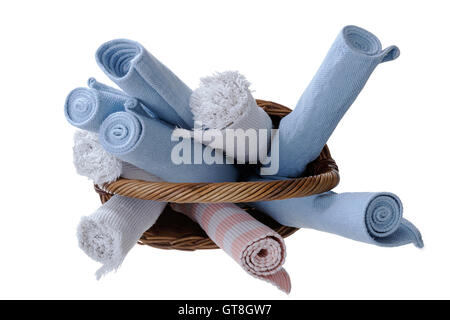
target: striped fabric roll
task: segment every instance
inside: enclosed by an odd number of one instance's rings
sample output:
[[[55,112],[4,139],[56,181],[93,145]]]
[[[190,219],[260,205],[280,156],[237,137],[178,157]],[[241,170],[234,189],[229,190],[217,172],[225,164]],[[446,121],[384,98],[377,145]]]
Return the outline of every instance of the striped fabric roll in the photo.
[[[246,271],[254,277],[270,282],[286,293],[290,293],[291,285],[288,273],[282,268],[286,255],[286,250],[283,238],[277,233],[257,220],[240,208],[234,204],[228,203],[197,203],[193,204],[172,204],[173,209],[185,214],[200,225],[203,229],[214,242],[229,255]]]

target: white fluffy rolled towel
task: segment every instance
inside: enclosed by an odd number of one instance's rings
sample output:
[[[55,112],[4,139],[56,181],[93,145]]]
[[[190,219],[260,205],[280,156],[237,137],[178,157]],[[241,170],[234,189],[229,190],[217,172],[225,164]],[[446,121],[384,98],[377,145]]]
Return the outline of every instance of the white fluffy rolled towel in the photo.
[[[79,130],[74,133],[73,162],[78,174],[85,176],[91,180],[96,184],[100,185],[115,181],[121,176],[125,178],[148,181],[163,181],[158,177],[119,159],[105,151],[99,142],[97,133]]]
[[[136,244],[142,234],[154,224],[166,206],[166,202],[160,202],[123,197],[119,195],[115,195],[88,217],[83,217],[78,227],[77,234],[80,248],[90,257],[94,260],[103,264],[96,274],[98,279],[103,275],[119,267],[132,247]]]
[[[98,278],[108,272],[118,268],[130,250],[137,242],[144,232],[154,224],[168,203],[128,198],[119,195],[115,195],[90,216],[82,218],[78,226],[77,234],[80,248],[91,258],[103,264],[96,274]],[[89,178],[99,185],[114,181],[121,176],[125,178],[148,181],[162,181],[160,178],[121,160],[106,152],[99,143],[97,134],[86,131],[77,131],[74,137],[75,143],[73,150],[74,163],[78,173]]]
[[[257,163],[257,161],[265,158],[270,148],[272,121],[266,112],[258,106],[249,89],[250,84],[244,76],[235,71],[227,71],[208,77],[202,78],[200,87],[193,92],[190,99],[190,106],[196,122],[202,125],[202,135],[197,134],[195,129],[193,134],[194,140],[214,148],[224,150],[228,157],[236,159],[238,163]],[[214,139],[220,133],[223,139]]]
[[[73,162],[78,174],[89,178],[96,184],[100,185],[104,183],[115,181],[120,175],[122,171],[122,161],[118,159],[104,150],[98,140],[98,135],[92,132],[79,130],[75,132],[74,136],[73,157]]]

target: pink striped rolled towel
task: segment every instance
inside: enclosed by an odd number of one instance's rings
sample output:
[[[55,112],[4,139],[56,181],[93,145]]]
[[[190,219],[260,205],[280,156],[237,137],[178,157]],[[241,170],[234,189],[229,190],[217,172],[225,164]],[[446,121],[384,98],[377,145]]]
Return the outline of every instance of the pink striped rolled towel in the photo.
[[[285,260],[286,252],[285,244],[283,238],[277,233],[255,219],[245,211],[234,204],[228,203],[196,203],[194,204],[171,204],[174,210],[185,214],[200,225],[207,234],[214,242],[237,262],[246,271],[254,277],[270,282],[286,293],[290,293],[291,285],[289,275],[282,267]]]

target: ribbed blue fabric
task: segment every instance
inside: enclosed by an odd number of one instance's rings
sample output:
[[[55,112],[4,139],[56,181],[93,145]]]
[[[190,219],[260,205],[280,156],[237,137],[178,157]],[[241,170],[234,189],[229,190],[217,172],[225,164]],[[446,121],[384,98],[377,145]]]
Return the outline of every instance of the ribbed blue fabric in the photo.
[[[200,150],[203,155],[206,148],[209,153],[216,152],[208,147],[189,139],[182,142],[170,140],[174,128],[159,120],[138,116],[134,113],[128,112],[116,112],[108,117],[103,123],[100,129],[99,136],[100,142],[106,151],[116,156],[122,160],[130,163],[169,182],[215,182],[236,181],[238,177],[238,172],[235,166],[228,164],[222,155],[222,164],[213,163],[209,165],[203,162],[195,165],[194,150]],[[190,153],[187,163],[176,164],[172,159],[172,153],[180,143],[185,143]]]
[[[316,159],[342,117],[354,101],[378,64],[395,59],[399,56],[399,48],[391,46],[383,50],[380,42],[376,36],[365,30],[355,26],[347,26],[339,34],[316,74],[298,102],[296,108],[287,116],[282,119],[279,126],[278,139],[275,138],[273,143],[279,142],[279,152],[280,162],[278,175],[285,177],[299,177],[303,172],[307,164]]]
[[[399,198],[391,193],[374,193],[366,192],[337,194],[333,192],[328,192],[323,194],[300,198],[262,202],[256,202],[251,204],[283,225],[295,227],[309,228],[339,235],[347,238],[380,246],[393,247],[412,243],[419,248],[423,247],[422,237],[418,229],[411,223],[403,218],[403,207]]]
[[[178,126],[182,128],[189,129],[193,128],[194,124],[193,116],[189,106],[189,100],[192,90],[165,66],[152,55],[140,44],[134,41],[123,39],[118,39],[104,43],[97,51],[96,56],[97,62],[100,67],[106,74],[113,81],[129,95],[142,101],[146,106],[150,108],[163,120]]]
[[[90,88],[77,88],[70,92],[66,99],[64,110],[65,115],[68,121],[76,127],[93,132],[98,132],[100,126],[104,119],[112,113],[125,110],[124,104],[130,98],[126,94],[98,82],[91,77],[88,82]]]

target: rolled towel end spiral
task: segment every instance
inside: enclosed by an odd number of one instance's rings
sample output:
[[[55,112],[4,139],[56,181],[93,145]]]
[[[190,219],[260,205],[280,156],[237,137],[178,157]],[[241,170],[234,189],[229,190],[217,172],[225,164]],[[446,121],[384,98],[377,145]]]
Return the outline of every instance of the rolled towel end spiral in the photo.
[[[90,78],[89,82],[90,88],[76,88],[70,92],[65,101],[64,110],[65,115],[69,123],[78,128],[94,132],[98,132],[100,125],[107,116],[115,112],[124,111],[124,104],[128,97],[119,91],[98,82],[94,79]]]
[[[105,43],[97,50],[96,57],[98,62],[105,70],[109,76],[117,79],[125,77],[128,73],[133,62],[135,62],[144,49],[136,42],[124,39],[117,40],[113,40]]]
[[[285,243],[280,235],[276,234],[272,234],[272,235],[259,239],[248,245],[242,253],[241,256],[241,264],[244,269],[251,274],[259,278],[267,281],[277,286],[281,290],[286,293],[290,293],[291,289],[291,284],[289,276],[283,268],[283,265],[285,261],[286,253]]]
[[[249,272],[256,275],[266,275],[275,273],[279,271],[284,263],[286,254],[285,253],[285,244],[281,237],[277,235],[272,235],[255,241],[251,244],[249,244],[243,252],[241,257],[244,268]]]
[[[402,204],[399,198],[393,194],[382,194],[373,198],[368,205],[366,211],[366,226],[369,233],[373,238],[383,238],[388,236],[397,231],[402,222],[403,210]]]
[[[350,25],[345,27],[342,32],[344,40],[348,47],[356,52],[366,55],[371,56],[380,56],[381,62],[385,62],[389,61],[394,60],[399,57],[400,51],[398,47],[394,46],[390,46],[383,50],[381,43],[375,35],[368,31],[359,27]]]
[[[105,119],[100,128],[99,137],[100,142],[105,149],[107,151],[114,155],[121,155],[130,152],[139,142],[143,128],[143,127],[139,119],[135,115],[125,112],[117,112],[112,114]]]
[[[76,88],[70,92],[66,99],[64,110],[67,120],[73,125],[80,128],[88,130],[91,129],[89,124],[96,115],[98,109],[99,99],[97,92],[93,90],[85,88]]]
[[[255,219],[242,209],[233,204],[228,203],[214,204],[178,204],[172,203],[171,205],[174,210],[185,214],[198,223],[214,242],[235,260],[248,273],[257,278],[268,282],[276,286],[285,293],[289,293],[291,289],[291,284],[289,275],[283,267],[286,255],[286,248],[282,237],[274,231],[261,223]]]

